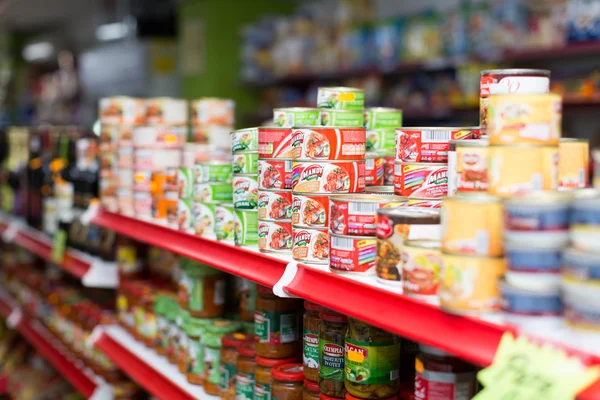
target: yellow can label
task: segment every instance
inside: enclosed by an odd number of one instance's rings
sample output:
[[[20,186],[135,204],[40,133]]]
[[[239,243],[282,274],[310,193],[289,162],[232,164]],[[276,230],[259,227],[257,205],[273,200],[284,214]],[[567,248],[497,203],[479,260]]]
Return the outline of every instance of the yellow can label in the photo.
[[[589,141],[561,141],[559,144],[559,156],[558,183],[560,188],[583,188],[588,186],[589,173]]]

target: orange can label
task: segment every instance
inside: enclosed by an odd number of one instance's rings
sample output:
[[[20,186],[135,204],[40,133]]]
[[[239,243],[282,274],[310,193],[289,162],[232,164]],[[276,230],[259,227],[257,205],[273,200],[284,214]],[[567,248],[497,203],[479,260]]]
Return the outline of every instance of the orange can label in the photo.
[[[487,192],[488,188],[488,147],[465,147],[457,146],[456,151],[456,190],[459,192]]]
[[[558,184],[560,188],[583,188],[588,186],[589,174],[589,142],[586,140],[570,140],[561,140],[559,144]]]

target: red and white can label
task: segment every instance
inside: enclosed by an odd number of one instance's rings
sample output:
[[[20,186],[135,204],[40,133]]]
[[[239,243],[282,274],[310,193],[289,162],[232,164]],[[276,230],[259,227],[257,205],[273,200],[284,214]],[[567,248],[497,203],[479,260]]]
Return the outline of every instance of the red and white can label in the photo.
[[[396,169],[396,173],[395,180],[395,193],[407,197],[425,199],[440,199],[447,195],[448,188],[447,165],[443,164],[407,163],[400,163],[401,167]]]
[[[329,235],[326,229],[317,229],[299,228],[293,227],[293,238],[292,255],[294,259],[305,262],[319,264],[327,264],[329,257]]]
[[[292,195],[291,191],[268,191],[259,189],[258,196],[258,204],[257,206],[259,219],[278,220],[289,220],[292,215]]]
[[[356,237],[335,235],[331,235],[330,256],[329,267],[333,270],[348,272],[366,272],[375,267],[377,252],[377,247],[376,238],[364,237]]]
[[[366,150],[366,133],[365,128],[356,128],[352,127],[344,128],[336,128],[325,127],[321,128],[310,128],[294,129],[292,136],[292,150],[293,158],[297,160],[355,160],[364,158]]]
[[[365,184],[365,161],[343,161],[341,162],[294,162],[292,174],[292,190],[301,193],[351,193],[364,192]]]
[[[367,158],[365,162],[365,186],[382,186],[384,183],[384,158],[376,157],[378,158]]]
[[[292,224],[296,226],[314,228],[327,228],[329,225],[329,204],[330,200],[329,196],[324,195],[296,194],[292,194]]]
[[[292,227],[290,222],[258,221],[258,248],[263,251],[288,252],[292,250]]]
[[[423,129],[398,128],[396,131],[396,161],[413,162],[447,162],[450,140],[463,140],[472,139],[479,136],[479,130],[471,128]]]
[[[259,189],[266,189],[275,190],[279,189],[288,190],[292,187],[292,160],[258,160]]]
[[[258,148],[259,158],[283,158],[292,159],[292,128],[258,128]]]

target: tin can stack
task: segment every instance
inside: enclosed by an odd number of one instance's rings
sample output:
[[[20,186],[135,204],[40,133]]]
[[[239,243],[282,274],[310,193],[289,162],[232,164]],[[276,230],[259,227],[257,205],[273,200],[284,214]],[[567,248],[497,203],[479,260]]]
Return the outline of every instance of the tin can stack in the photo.
[[[458,193],[475,193],[480,192],[487,193],[488,189],[488,163],[489,159],[488,155],[489,151],[487,137],[473,140],[451,140],[449,144],[448,159],[448,196],[453,196]]]
[[[235,114],[235,104],[233,100],[229,99],[213,98],[206,97],[195,100],[191,102],[191,143],[211,144],[213,148],[230,152],[229,133],[234,130]]]
[[[393,185],[394,175],[395,147],[395,129],[402,126],[402,111],[394,108],[373,107],[364,109],[364,125],[366,129],[366,171],[365,180],[366,186],[381,186],[385,185],[389,186]]]

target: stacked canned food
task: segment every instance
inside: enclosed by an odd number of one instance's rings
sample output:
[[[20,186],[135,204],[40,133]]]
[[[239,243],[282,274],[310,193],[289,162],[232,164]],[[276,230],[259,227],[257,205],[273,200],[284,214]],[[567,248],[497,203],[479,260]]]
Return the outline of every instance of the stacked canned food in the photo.
[[[228,138],[229,133],[234,129],[234,111],[235,103],[231,99],[209,98],[202,98],[191,102],[191,124],[192,130],[191,141],[195,143],[210,144],[215,148],[229,152],[230,144]]]
[[[393,185],[394,173],[395,149],[395,129],[402,126],[402,110],[391,108],[373,107],[364,109],[364,125],[366,129],[366,167],[365,182],[366,186],[380,186],[384,185],[389,186]]]
[[[449,145],[448,158],[448,196],[452,196],[458,193],[471,193],[482,192],[487,193],[488,189],[488,154],[489,150],[487,136],[476,140],[451,140]]]
[[[589,182],[589,143],[587,139],[561,138],[559,142],[558,182],[559,190],[565,190],[588,187]]]

